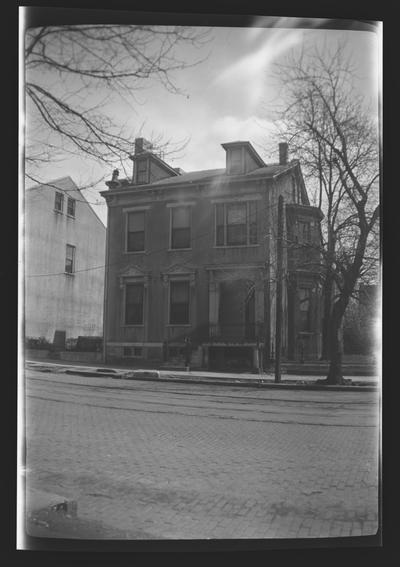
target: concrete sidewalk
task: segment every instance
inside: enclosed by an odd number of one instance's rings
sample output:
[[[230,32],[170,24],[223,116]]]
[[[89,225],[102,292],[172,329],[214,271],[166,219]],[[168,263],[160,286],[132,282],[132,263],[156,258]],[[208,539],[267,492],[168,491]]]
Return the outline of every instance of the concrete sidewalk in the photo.
[[[325,385],[318,382],[326,376],[317,376],[282,374],[281,383],[275,383],[273,373],[254,374],[250,373],[229,373],[202,371],[193,369],[188,371],[121,368],[117,368],[106,365],[90,366],[86,364],[62,363],[52,363],[47,361],[26,360],[26,364],[30,367],[47,371],[54,371],[77,375],[99,377],[111,377],[115,379],[134,380],[143,380],[218,385],[289,389],[361,391],[369,391],[378,389],[379,381],[377,377],[371,376],[346,376],[344,385]]]

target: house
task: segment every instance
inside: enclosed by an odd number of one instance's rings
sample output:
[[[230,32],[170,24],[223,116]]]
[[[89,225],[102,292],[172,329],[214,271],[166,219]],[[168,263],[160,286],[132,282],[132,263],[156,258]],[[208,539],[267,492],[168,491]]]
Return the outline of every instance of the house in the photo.
[[[191,365],[206,368],[257,369],[261,356],[267,362],[273,359],[275,340],[276,236],[278,195],[283,195],[285,204],[284,233],[284,275],[282,356],[291,359],[319,357],[321,344],[319,267],[320,261],[318,249],[320,210],[310,205],[299,162],[288,160],[287,144],[279,145],[279,163],[267,165],[247,140],[221,144],[227,160],[225,168],[185,173],[166,164],[142,137],[135,141],[132,179],[119,179],[117,169],[103,194],[108,206],[106,294],[104,330],[105,355],[108,362],[125,358],[168,362],[180,357],[182,362],[189,347]]]
[[[37,185],[26,190],[24,197],[24,234],[25,272],[24,276],[25,296],[25,337],[32,338],[43,337],[51,342],[56,334],[67,339],[74,339],[81,335],[102,336],[103,321],[105,244],[107,230],[70,176],[41,185]]]

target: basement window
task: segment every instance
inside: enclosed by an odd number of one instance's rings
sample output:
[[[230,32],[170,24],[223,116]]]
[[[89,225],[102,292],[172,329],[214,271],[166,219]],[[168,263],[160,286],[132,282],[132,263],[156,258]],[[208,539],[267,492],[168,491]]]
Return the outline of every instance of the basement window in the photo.
[[[142,347],[124,347],[123,350],[123,356],[126,357],[137,358],[141,358],[143,355],[143,351]]]

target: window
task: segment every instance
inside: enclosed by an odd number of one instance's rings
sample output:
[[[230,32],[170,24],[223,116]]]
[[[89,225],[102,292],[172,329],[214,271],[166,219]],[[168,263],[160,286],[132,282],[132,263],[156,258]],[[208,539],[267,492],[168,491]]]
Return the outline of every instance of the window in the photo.
[[[54,207],[55,211],[62,213],[63,211],[64,196],[63,193],[57,192],[55,194],[55,202]]]
[[[292,184],[292,199],[293,203],[296,203],[296,192],[297,194],[296,187],[296,182],[294,178],[292,176],[291,180]]]
[[[216,246],[228,246],[257,244],[257,205],[256,201],[248,201],[250,202],[232,203],[220,203],[216,205]]]
[[[123,350],[123,356],[126,357],[142,357],[143,355],[143,351],[142,347],[124,347]]]
[[[147,160],[145,159],[146,160],[141,160],[137,161],[137,177],[136,181],[138,184],[142,184],[147,183],[148,179],[147,178]]]
[[[68,197],[67,206],[67,214],[72,217],[75,217],[75,203],[76,203],[75,199],[69,198]]]
[[[311,316],[310,308],[311,290],[308,288],[299,288],[299,299],[300,321],[299,328],[300,332],[309,332],[311,328],[311,319],[310,314]]]
[[[307,243],[311,242],[311,226],[310,222],[306,221],[300,221],[298,224],[298,231],[299,241],[302,243]]]
[[[127,218],[127,243],[126,250],[129,252],[144,251],[145,243],[145,211],[137,211],[135,212],[128,213]]]
[[[189,324],[189,311],[190,289],[189,281],[170,281],[170,324]]]
[[[171,248],[174,249],[191,248],[191,209],[188,205],[183,207],[171,207]]]
[[[125,325],[143,325],[143,311],[144,289],[144,284],[140,283],[136,283],[132,284],[127,284],[125,288]]]
[[[74,246],[67,244],[66,247],[65,271],[65,273],[72,274],[75,272],[75,246]]]

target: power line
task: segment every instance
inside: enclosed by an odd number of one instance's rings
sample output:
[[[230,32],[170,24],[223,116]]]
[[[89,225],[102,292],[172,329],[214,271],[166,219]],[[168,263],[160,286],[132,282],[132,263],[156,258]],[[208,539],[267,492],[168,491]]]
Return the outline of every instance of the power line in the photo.
[[[118,261],[107,264],[85,268],[79,270],[75,270],[74,274],[75,273],[80,273],[113,266],[124,263],[125,259],[119,259]],[[42,277],[49,277],[54,276],[65,275],[65,271],[60,272],[43,274],[36,274],[26,275],[25,278]],[[157,253],[170,250],[169,246],[164,246],[164,247],[147,252],[143,251],[143,255],[147,257]],[[209,230],[206,232],[191,238],[191,242],[196,241],[209,235],[210,231]],[[277,207],[277,204],[265,206],[264,212],[269,209]],[[190,260],[188,261],[177,265],[184,265],[190,262]],[[252,221],[250,217],[249,222]],[[175,249],[178,251],[180,249]]]

